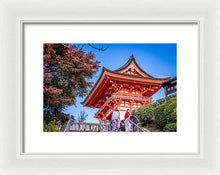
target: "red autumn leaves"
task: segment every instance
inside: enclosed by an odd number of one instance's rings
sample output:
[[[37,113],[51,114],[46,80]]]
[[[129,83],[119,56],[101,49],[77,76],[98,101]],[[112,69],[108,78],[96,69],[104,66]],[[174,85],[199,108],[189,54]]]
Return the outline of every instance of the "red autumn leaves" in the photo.
[[[78,49],[75,45],[65,44],[44,44],[43,49],[43,55],[44,63],[43,67],[44,71],[44,111],[50,111],[47,115],[53,115],[53,111],[56,111],[56,116],[59,112],[61,113],[63,109],[65,109],[66,105],[73,105],[77,96],[83,97],[88,92],[88,88],[92,87],[92,83],[89,80],[97,71],[99,67],[99,62],[94,59],[94,55],[90,52],[91,53],[86,53],[82,50]]]

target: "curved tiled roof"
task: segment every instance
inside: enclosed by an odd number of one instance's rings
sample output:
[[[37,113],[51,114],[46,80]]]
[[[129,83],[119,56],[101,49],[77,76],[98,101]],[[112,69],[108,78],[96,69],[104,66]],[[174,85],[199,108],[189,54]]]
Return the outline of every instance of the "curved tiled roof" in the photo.
[[[101,73],[98,79],[89,93],[85,99],[81,104],[84,104],[87,100],[91,94],[92,94],[96,87],[102,77],[104,73],[104,72],[108,72],[116,75],[120,75],[120,77],[131,77],[140,79],[145,80],[163,80],[165,81],[170,79],[170,77],[162,78],[155,78],[151,76],[147,77],[140,76],[128,74],[118,72],[117,70],[121,69],[119,70],[121,70],[125,69],[124,68],[122,69],[123,65],[122,67],[118,69],[114,71],[112,71],[104,67],[103,68]],[[126,67],[124,64],[125,68],[126,68]],[[127,64],[129,61],[126,63]]]
[[[149,77],[154,78],[154,77],[147,73],[137,64],[136,59],[135,59],[133,54],[132,54],[129,59],[124,65],[119,68],[115,70],[114,71],[114,72],[118,72],[122,70],[127,68],[132,62],[133,60],[134,63],[140,71],[144,73],[145,75]]]

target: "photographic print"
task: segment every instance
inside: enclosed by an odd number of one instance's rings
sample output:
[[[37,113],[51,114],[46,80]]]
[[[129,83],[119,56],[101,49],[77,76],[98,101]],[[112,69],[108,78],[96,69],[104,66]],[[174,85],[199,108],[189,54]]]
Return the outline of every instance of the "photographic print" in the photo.
[[[67,153],[122,154],[139,153],[143,154],[178,153],[198,153],[199,136],[198,99],[199,91],[198,84],[199,80],[198,39],[198,24],[142,24],[100,24],[42,25],[27,25],[25,29],[27,38],[24,44],[25,50],[25,97],[24,150],[28,153]],[[104,147],[102,143],[108,143]]]
[[[43,85],[44,101],[44,117],[43,121],[44,127],[44,132],[177,132],[177,74],[176,67],[177,47],[176,43],[103,43],[44,43],[43,48],[43,61],[44,81]]]

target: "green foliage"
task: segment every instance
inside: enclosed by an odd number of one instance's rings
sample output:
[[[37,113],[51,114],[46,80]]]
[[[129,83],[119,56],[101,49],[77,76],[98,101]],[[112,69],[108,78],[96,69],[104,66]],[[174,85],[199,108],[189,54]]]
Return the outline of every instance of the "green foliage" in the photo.
[[[166,103],[166,105],[164,109],[164,114],[167,118],[167,123],[172,123],[176,122],[176,110],[177,106],[176,101],[176,97],[172,98]]]
[[[166,102],[165,98],[162,98],[158,100],[155,102],[159,105],[164,104]]]
[[[162,129],[164,128],[166,124],[176,122],[177,115],[176,104],[176,94],[175,94],[167,97],[166,99],[164,98],[158,100],[149,105],[141,107],[137,109],[132,110],[132,115],[133,115],[137,116],[142,126],[146,126],[147,124],[152,123],[156,124],[158,128]]]
[[[131,113],[133,114],[131,115],[137,116],[138,109],[133,109]]]
[[[49,124],[46,124],[44,121],[44,132],[60,132],[60,129],[56,126],[54,122],[51,121]]]
[[[163,104],[158,106],[154,109],[155,120],[154,121],[157,126],[162,129],[164,128],[164,127],[167,123],[167,118],[164,114],[164,110],[166,106],[167,105]]]
[[[176,97],[176,94],[173,94],[166,97],[167,98],[162,98],[157,100],[151,104],[149,104],[153,107],[151,108],[156,108],[156,107],[165,103],[167,102],[165,101],[168,101],[173,98]]]
[[[157,107],[159,104],[160,103],[154,102],[151,104],[150,105],[153,109]]]
[[[148,123],[151,123],[153,121],[154,117],[154,113],[153,108],[149,105],[147,105],[142,107],[138,109],[137,108],[137,112],[136,115],[140,122],[142,126],[144,126]]]
[[[169,100],[165,103],[162,104],[158,106],[154,109],[155,120],[155,124],[160,128],[162,129],[164,128],[166,124],[172,123],[176,123],[177,113],[176,96],[171,97],[173,98],[169,98]]]
[[[177,108],[175,108],[172,113],[172,117],[175,118],[175,122],[177,119]]]
[[[176,93],[168,96],[167,96],[166,100],[168,101],[173,98],[178,96],[175,95],[177,94]]]
[[[175,123],[170,123],[168,124],[164,127],[163,132],[176,132],[177,130],[177,124]]]

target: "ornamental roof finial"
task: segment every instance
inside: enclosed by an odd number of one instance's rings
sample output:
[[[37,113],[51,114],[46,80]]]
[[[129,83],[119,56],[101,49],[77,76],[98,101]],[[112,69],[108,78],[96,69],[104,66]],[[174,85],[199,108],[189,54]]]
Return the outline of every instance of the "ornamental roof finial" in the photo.
[[[134,55],[132,54],[130,57],[130,59],[134,59]]]

